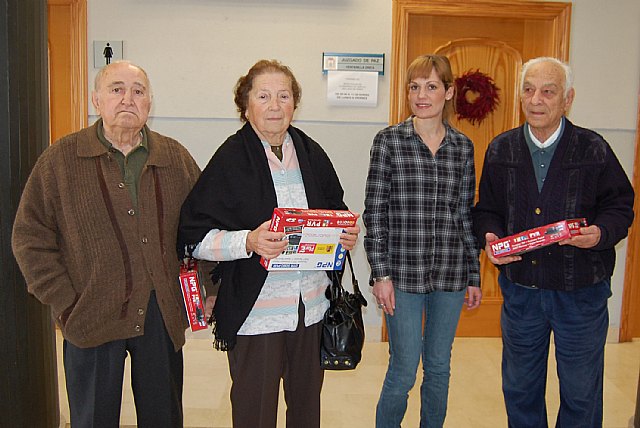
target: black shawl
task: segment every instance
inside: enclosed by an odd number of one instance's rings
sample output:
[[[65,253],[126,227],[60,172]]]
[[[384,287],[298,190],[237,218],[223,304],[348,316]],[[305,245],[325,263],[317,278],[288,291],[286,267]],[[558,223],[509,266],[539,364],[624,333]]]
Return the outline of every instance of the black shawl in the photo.
[[[265,221],[270,219],[277,204],[277,199],[266,155],[262,143],[250,124],[246,123],[237,133],[229,137],[214,154],[182,206],[177,243],[178,254],[184,257],[186,246],[191,252],[211,229],[230,230],[253,230]],[[254,253],[251,258],[220,263],[213,273],[214,281],[222,279],[213,314],[213,332],[215,336],[214,346],[221,350],[231,350],[235,345],[237,333],[253,307],[268,273],[259,263],[260,256]],[[300,130],[290,126],[288,131],[293,141],[301,171],[309,208],[348,209],[343,201],[343,191],[336,173],[328,156],[318,144]]]

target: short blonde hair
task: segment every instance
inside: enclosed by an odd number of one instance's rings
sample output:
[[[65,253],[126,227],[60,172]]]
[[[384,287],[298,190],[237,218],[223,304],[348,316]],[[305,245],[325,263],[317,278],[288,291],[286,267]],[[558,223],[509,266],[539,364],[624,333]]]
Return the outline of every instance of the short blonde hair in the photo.
[[[412,80],[422,77],[427,79],[431,74],[434,69],[439,78],[443,83],[446,91],[450,88],[455,88],[453,74],[450,63],[447,57],[442,55],[422,55],[414,59],[407,70],[405,82],[407,88]],[[450,99],[445,101],[443,112],[443,119],[448,120],[455,111],[454,96]]]

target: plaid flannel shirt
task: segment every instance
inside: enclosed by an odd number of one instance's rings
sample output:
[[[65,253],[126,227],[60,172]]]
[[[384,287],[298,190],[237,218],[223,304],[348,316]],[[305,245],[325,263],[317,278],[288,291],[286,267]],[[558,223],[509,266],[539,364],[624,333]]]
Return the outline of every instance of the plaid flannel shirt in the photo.
[[[475,197],[475,175],[473,143],[468,137],[446,124],[446,135],[435,157],[416,133],[410,116],[405,122],[385,128],[376,135],[370,153],[370,163],[366,186],[363,220],[366,227],[364,243],[373,278],[390,275],[396,288],[408,293],[427,293],[433,291],[461,291],[467,286],[480,286],[478,245],[472,230],[471,208]]]

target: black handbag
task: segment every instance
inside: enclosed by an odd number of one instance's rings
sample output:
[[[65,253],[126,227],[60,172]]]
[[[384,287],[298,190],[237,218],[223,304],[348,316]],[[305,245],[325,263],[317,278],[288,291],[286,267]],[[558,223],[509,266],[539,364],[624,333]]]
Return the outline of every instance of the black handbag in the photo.
[[[326,370],[346,370],[355,369],[356,365],[360,362],[365,338],[365,333],[362,315],[362,306],[367,306],[367,302],[360,292],[353,268],[350,254],[347,251],[346,256],[351,272],[353,288],[353,294],[342,287],[342,271],[331,271],[332,284],[327,288],[326,295],[330,302],[330,306],[324,316],[320,351],[321,367]]]

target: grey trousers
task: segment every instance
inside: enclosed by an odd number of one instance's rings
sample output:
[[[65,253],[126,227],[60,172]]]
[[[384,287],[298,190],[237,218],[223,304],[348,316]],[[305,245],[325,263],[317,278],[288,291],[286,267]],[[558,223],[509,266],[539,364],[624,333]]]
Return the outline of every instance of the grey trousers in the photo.
[[[67,391],[73,428],[115,428],[119,427],[125,360],[128,354],[131,359],[131,379],[137,415],[137,427],[142,428],[181,428],[183,424],[182,397],[183,379],[183,360],[182,351],[175,352],[173,344],[166,330],[154,293],[152,291],[147,310],[144,335],[129,339],[113,341],[93,348],[79,348],[65,340],[63,352]]]

